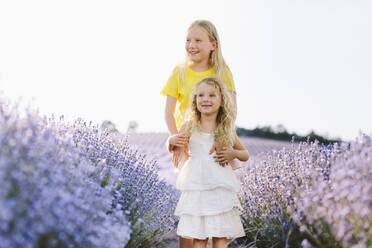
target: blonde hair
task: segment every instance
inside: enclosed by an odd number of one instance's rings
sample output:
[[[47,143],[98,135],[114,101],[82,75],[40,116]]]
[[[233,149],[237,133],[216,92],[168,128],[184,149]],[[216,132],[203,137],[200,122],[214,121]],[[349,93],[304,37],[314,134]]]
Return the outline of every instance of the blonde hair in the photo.
[[[232,104],[231,97],[224,83],[223,83],[217,78],[205,78],[196,84],[190,96],[190,103],[188,107],[187,113],[187,117],[188,123],[186,127],[186,133],[190,136],[193,132],[202,130],[200,124],[201,118],[201,112],[197,108],[197,90],[200,85],[204,83],[215,87],[221,96],[221,105],[218,112],[216,119],[216,127],[213,133],[214,139],[218,144],[230,146],[234,145],[235,130],[234,129],[234,122],[232,112]]]
[[[209,42],[216,42],[217,45],[215,50],[211,51],[210,58],[210,64],[214,69],[216,74],[216,78],[222,81],[226,78],[228,80],[232,83],[234,83],[229,72],[229,68],[226,63],[222,55],[221,45],[219,36],[215,27],[210,21],[204,20],[196,20],[189,26],[188,31],[195,27],[198,27],[205,31],[209,38]],[[190,61],[190,59],[186,51],[186,59],[185,63],[180,66],[180,73],[182,85],[185,89],[186,85],[184,81]]]

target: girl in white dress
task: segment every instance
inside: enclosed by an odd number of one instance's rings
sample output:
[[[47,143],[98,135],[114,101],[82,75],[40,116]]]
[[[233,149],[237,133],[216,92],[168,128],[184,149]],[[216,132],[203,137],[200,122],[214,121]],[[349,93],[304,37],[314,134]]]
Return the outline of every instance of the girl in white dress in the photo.
[[[212,238],[213,248],[227,247],[229,239],[245,236],[240,217],[242,208],[236,193],[240,190],[240,183],[228,161],[235,158],[246,162],[249,158],[249,153],[236,136],[233,123],[231,98],[225,85],[215,78],[205,78],[194,86],[190,100],[188,119],[181,127],[180,132],[189,137],[187,144],[184,148],[184,162],[180,169],[175,187],[182,192],[174,214],[180,217],[177,229],[177,233],[180,237],[193,239],[193,247],[206,247],[208,238]],[[222,144],[227,147],[218,155],[208,153],[215,142]],[[225,166],[221,166],[215,159],[224,161]],[[168,140],[168,144],[172,144],[171,138],[177,139],[172,135]],[[172,151],[172,145],[168,145],[169,150]]]

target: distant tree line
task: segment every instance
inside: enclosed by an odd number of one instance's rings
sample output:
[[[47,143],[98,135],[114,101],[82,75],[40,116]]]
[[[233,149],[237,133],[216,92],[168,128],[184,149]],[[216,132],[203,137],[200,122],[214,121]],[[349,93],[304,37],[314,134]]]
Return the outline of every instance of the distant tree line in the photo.
[[[330,139],[317,134],[313,131],[306,135],[307,136],[302,136],[295,133],[289,133],[282,125],[278,125],[275,129],[269,126],[257,127],[253,129],[249,129],[237,127],[237,135],[240,136],[256,137],[263,138],[278,140],[287,141],[291,141],[293,136],[295,142],[305,141],[310,140],[308,141],[313,141],[317,140],[325,145],[331,144],[337,142],[341,142],[341,139]]]
[[[248,129],[240,127],[237,127],[237,132],[238,136],[243,136],[263,138],[276,140],[287,141],[291,141],[293,136],[295,142],[306,141],[313,141],[317,140],[321,143],[325,145],[331,144],[337,142],[341,142],[341,139],[330,139],[317,134],[312,130],[308,135],[304,136],[297,135],[296,133],[289,133],[284,127],[284,126],[279,124],[274,128],[269,126],[257,127],[253,129]],[[101,125],[101,129],[106,131],[110,133],[117,133],[118,131],[115,124],[109,120],[105,120]],[[138,125],[137,121],[130,121],[127,129],[127,133],[136,132]]]

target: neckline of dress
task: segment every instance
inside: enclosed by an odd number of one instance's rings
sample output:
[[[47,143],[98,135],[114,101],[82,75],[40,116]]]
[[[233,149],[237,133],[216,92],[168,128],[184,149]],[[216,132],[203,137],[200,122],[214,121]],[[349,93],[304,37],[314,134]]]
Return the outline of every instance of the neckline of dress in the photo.
[[[201,134],[205,134],[212,135],[214,133],[211,133],[200,131]]]

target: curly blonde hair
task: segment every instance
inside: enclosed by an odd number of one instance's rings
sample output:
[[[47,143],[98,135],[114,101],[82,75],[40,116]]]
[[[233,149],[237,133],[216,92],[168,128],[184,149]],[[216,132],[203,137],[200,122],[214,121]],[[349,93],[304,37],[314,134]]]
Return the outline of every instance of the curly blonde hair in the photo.
[[[186,133],[190,136],[193,132],[201,130],[200,122],[201,118],[201,112],[197,108],[197,90],[200,85],[204,83],[215,87],[221,96],[221,105],[218,112],[216,119],[216,127],[213,133],[214,139],[218,144],[230,146],[234,146],[234,140],[235,134],[232,103],[231,97],[224,83],[222,83],[219,79],[215,78],[205,78],[196,84],[190,96],[190,103],[188,107],[186,118],[187,118],[188,122],[186,129]]]

